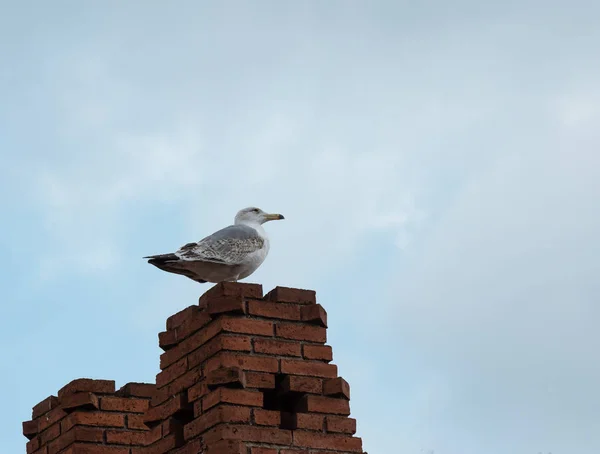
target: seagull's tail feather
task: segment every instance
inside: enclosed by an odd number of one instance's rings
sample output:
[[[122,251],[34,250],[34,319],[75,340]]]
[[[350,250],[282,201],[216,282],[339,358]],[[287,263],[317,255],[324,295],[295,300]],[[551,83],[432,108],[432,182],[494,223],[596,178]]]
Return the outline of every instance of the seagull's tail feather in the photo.
[[[166,254],[162,254],[144,257],[142,258],[146,259],[150,259],[148,262],[152,264],[159,263],[164,263],[168,261],[177,261],[180,259],[173,253],[170,253]]]
[[[168,272],[182,275],[187,277],[197,282],[202,283],[206,283],[207,281],[198,278],[194,273],[190,271],[173,265],[181,260],[173,253],[168,254],[161,254],[152,256],[144,257],[142,258],[149,259],[148,263],[153,265],[162,270]]]

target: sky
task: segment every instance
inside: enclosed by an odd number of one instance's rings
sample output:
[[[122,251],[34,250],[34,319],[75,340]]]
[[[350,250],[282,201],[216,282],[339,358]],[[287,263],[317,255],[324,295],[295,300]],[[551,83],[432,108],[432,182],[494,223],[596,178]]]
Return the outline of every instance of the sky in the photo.
[[[150,267],[141,256],[172,251],[232,222],[236,211],[249,205],[284,214],[287,220],[266,225],[272,248],[263,266],[245,281],[261,283],[266,292],[277,285],[314,289],[329,315],[328,340],[340,373],[352,386],[351,406],[365,450],[371,454],[597,454],[600,450],[600,280],[600,209],[600,3],[591,1],[301,1],[91,1],[15,2],[0,0],[0,201],[3,213],[0,229],[0,286],[3,290],[0,338],[0,452],[25,452],[20,422],[30,419],[31,407],[76,377],[115,379],[118,387],[130,381],[152,382],[159,369],[157,335],[169,315],[194,303],[208,287]]]

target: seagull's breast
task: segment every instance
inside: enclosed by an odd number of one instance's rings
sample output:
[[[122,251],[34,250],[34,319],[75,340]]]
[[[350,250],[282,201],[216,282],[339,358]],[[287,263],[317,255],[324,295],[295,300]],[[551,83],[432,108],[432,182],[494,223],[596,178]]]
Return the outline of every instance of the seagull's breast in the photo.
[[[240,279],[247,276],[251,274],[263,263],[267,256],[270,248],[270,244],[269,239],[265,231],[261,225],[251,225],[257,231],[259,235],[263,240],[263,246],[259,249],[247,255],[244,259],[241,265],[242,271],[240,275]]]

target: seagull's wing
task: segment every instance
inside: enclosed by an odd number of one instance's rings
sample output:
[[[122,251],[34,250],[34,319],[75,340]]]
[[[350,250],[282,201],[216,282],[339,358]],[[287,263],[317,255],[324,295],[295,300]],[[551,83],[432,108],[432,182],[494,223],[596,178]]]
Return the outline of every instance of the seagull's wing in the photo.
[[[235,265],[241,263],[248,255],[261,249],[264,245],[264,240],[255,229],[245,225],[232,225],[214,233],[196,243],[189,243],[181,247],[174,255],[184,261],[201,261],[219,263],[229,265]]]

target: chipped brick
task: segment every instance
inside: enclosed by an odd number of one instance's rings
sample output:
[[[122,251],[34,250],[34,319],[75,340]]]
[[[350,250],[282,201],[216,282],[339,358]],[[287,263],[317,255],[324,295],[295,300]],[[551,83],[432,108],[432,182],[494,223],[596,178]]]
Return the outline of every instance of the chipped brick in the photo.
[[[266,295],[265,296],[265,300],[286,303],[312,304],[316,304],[316,292],[312,290],[299,289],[277,286]]]
[[[323,387],[323,394],[327,396],[336,397],[341,397],[347,400],[350,400],[350,387],[347,381],[340,377],[339,377],[328,380],[325,381]]]
[[[66,411],[72,411],[76,409],[83,409],[87,410],[92,409],[99,409],[99,402],[98,398],[95,394],[88,392],[77,392],[79,393],[70,394],[63,396],[60,400],[61,408]]]
[[[327,314],[324,308],[319,304],[315,304],[313,305],[309,305],[302,307],[301,314],[301,320],[315,325],[327,328]]]
[[[246,388],[246,383],[245,372],[237,367],[224,367],[222,368],[216,369],[208,373],[206,377],[206,383],[210,389],[222,386]]]
[[[111,394],[115,392],[115,384],[114,380],[100,380],[81,378],[72,381],[59,390],[58,395],[60,401],[64,395],[80,392],[90,392],[100,394]]]
[[[156,391],[156,385],[147,383],[130,382],[126,384],[119,389],[116,394],[123,397],[142,397],[151,398]]]

